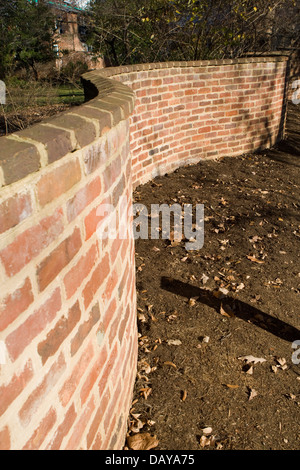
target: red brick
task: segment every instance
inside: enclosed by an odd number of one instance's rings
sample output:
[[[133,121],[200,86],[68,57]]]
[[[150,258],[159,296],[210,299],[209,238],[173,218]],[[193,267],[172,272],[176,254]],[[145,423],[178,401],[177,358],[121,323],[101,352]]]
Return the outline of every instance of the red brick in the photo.
[[[2,331],[11,323],[23,312],[26,310],[33,301],[34,297],[33,296],[31,283],[29,278],[26,278],[24,284],[13,292],[0,301],[0,331]]]
[[[113,349],[110,353],[109,358],[107,362],[98,384],[100,398],[103,395],[105,388],[111,373],[114,367],[118,354],[118,348],[116,344]]]
[[[113,242],[111,247],[110,254],[111,261],[111,265],[113,265],[117,257],[117,255],[119,251],[123,241],[118,238],[116,238]]]
[[[48,358],[54,355],[64,341],[72,331],[77,323],[79,322],[81,316],[81,312],[78,300],[77,302],[73,307],[69,309],[68,316],[63,316],[56,324],[52,330],[48,333],[45,341],[39,343],[37,350],[42,359],[43,365],[47,360]]]
[[[67,206],[67,217],[69,221],[74,220],[93,200],[100,195],[101,191],[101,184],[100,177],[97,177],[91,182],[80,190],[77,193],[72,199],[68,201]]]
[[[125,332],[126,327],[131,315],[130,304],[128,304],[127,308],[119,328],[118,335],[120,343],[122,343],[122,342]]]
[[[79,327],[76,334],[73,339],[71,343],[71,356],[73,356],[78,350],[89,333],[93,327],[100,319],[100,314],[99,305],[97,302],[96,304],[92,309],[89,316],[88,320],[87,320],[82,324]]]
[[[105,215],[101,216],[100,217],[99,213],[97,214],[98,207],[94,208],[93,208],[91,212],[86,216],[84,222],[85,226],[86,240],[87,240],[96,232],[98,224],[104,219]],[[110,198],[105,198],[101,203],[102,206],[102,204],[107,205],[105,204],[110,204]]]
[[[80,165],[78,159],[65,164],[55,169],[42,177],[37,184],[37,194],[40,205],[44,206],[56,198],[65,193],[75,185],[81,178],[81,172]]]
[[[84,280],[90,273],[96,261],[98,256],[98,251],[96,243],[90,249],[86,255],[82,257],[74,267],[68,272],[64,278],[64,283],[66,292],[67,300],[71,297],[82,284]]]
[[[95,405],[94,398],[92,397],[88,404],[85,406],[82,414],[75,426],[74,429],[73,433],[69,440],[65,450],[79,450],[79,446],[82,439],[83,434],[92,415],[95,409]]]
[[[85,308],[91,303],[97,291],[103,284],[108,276],[110,272],[109,258],[108,254],[106,254],[94,271],[90,279],[87,283],[83,291],[83,295]]]
[[[89,449],[91,446],[101,423],[102,419],[107,407],[110,400],[110,393],[108,389],[105,394],[102,396],[100,404],[98,407],[97,411],[88,432],[87,437],[87,448]]]
[[[97,361],[95,362],[86,378],[80,393],[81,401],[81,405],[83,406],[87,399],[89,395],[99,376],[100,376],[107,358],[107,353],[105,348],[104,350],[100,352],[99,357],[97,357]]]
[[[64,438],[68,433],[73,425],[77,415],[75,409],[74,404],[72,404],[67,412],[63,421],[59,426],[55,434],[53,439],[49,445],[48,445],[46,450],[59,450],[61,449],[61,445]]]
[[[59,393],[60,400],[63,406],[66,406],[76,389],[79,383],[82,376],[88,368],[90,363],[94,356],[94,352],[92,344],[89,344],[88,346],[75,366],[69,377],[64,384],[61,389]]]
[[[33,376],[33,370],[31,361],[29,360],[26,364],[24,368],[20,373],[16,373],[11,380],[7,385],[0,385],[0,394],[1,398],[0,403],[0,416],[7,410],[9,406],[17,397],[21,393],[32,378]]]
[[[117,299],[113,298],[105,314],[104,320],[103,321],[103,325],[104,331],[106,331],[115,313],[117,307],[116,300]]]
[[[43,291],[57,276],[64,267],[72,260],[79,250],[82,244],[80,232],[79,228],[75,228],[73,234],[67,238],[56,248],[52,252],[49,256],[41,262],[37,269],[37,275],[38,283],[40,291]]]
[[[92,450],[102,450],[104,449],[103,444],[103,438],[101,434],[99,432],[96,437],[93,445]]]
[[[26,230],[26,231],[17,236],[15,240],[0,252],[0,256],[8,276],[13,276],[18,272],[62,233],[64,226],[62,209],[58,209],[54,214],[41,220],[39,224]]]
[[[116,405],[118,404],[120,396],[121,396],[121,385],[120,381],[116,384],[118,385],[114,384],[115,387],[114,394],[111,400],[110,399],[110,404],[105,416],[104,423],[104,429],[106,432],[107,436],[110,436],[116,420],[116,416],[118,415],[118,409]],[[109,428],[110,425],[110,430]]]
[[[121,158],[119,154],[105,169],[102,174],[103,174],[104,188],[105,191],[108,191],[113,184],[120,175],[122,171]]]
[[[111,297],[112,293],[118,282],[118,275],[116,269],[114,269],[109,275],[106,285],[106,287],[103,295],[103,299],[107,300],[108,302]]]
[[[61,299],[60,290],[58,287],[52,294],[50,298],[37,310],[24,321],[18,328],[8,335],[6,342],[7,349],[12,360],[15,360],[39,333],[44,330],[47,325],[54,319],[61,306]]]
[[[66,370],[66,365],[65,360],[63,354],[60,355],[56,362],[52,365],[50,369],[44,377],[42,381],[34,390],[28,398],[24,404],[19,412],[19,417],[22,425],[27,426],[38,411],[42,406],[43,402]]]
[[[10,450],[11,446],[10,438],[10,434],[8,426],[5,426],[0,432],[0,450]]]
[[[32,214],[32,207],[30,194],[26,193],[22,194],[17,194],[9,198],[0,204],[0,234],[13,227],[17,225]]]
[[[42,444],[50,431],[53,427],[56,421],[56,412],[52,407],[47,414],[43,419],[37,428],[22,450],[40,450]]]

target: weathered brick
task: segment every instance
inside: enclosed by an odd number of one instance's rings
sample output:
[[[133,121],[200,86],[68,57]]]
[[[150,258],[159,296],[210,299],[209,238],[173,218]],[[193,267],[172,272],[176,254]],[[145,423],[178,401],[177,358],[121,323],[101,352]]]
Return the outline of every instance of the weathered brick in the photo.
[[[119,325],[119,328],[118,335],[120,343],[122,343],[122,342],[127,324],[130,318],[131,314],[130,306],[128,304],[122,320]]]
[[[119,278],[117,272],[115,268],[113,271],[109,273],[107,281],[105,290],[103,295],[103,299],[104,299],[107,301],[109,301],[112,295],[112,293],[114,289],[118,283]]]
[[[79,327],[76,334],[72,340],[71,345],[71,356],[73,356],[78,350],[82,344],[85,339],[86,338],[87,338],[90,332],[93,327],[100,319],[100,314],[99,305],[100,304],[96,303],[93,308],[92,308],[88,319],[82,324]]]
[[[63,421],[59,426],[56,431],[54,437],[51,442],[47,447],[46,450],[60,450],[62,442],[65,436],[67,435],[74,423],[77,415],[75,409],[74,404],[72,404],[66,413],[65,417]]]
[[[114,385],[114,393],[112,398],[111,398],[109,406],[104,419],[104,429],[106,432],[107,436],[111,436],[111,433],[114,427],[116,422],[116,418],[118,415],[118,410],[117,405],[121,395],[121,387],[120,378],[118,382],[118,383]]]
[[[103,371],[100,379],[98,384],[99,394],[100,397],[103,396],[104,391],[106,387],[106,385],[109,379],[115,364],[116,360],[118,356],[118,349],[117,345],[115,345],[113,350],[110,352],[109,357],[106,363],[104,371]]]
[[[39,343],[37,348],[38,352],[42,359],[43,365],[47,360],[48,358],[54,355],[59,348],[63,342],[72,331],[77,323],[79,322],[81,316],[81,312],[80,307],[78,302],[70,308],[67,317],[63,316],[56,324],[52,330],[48,333],[46,338],[43,342]]]
[[[93,107],[88,105],[89,106],[79,107],[74,110],[74,113],[79,116],[85,117],[96,120],[98,123],[100,131],[101,135],[104,130],[107,131],[111,128],[112,122],[110,114],[104,112],[99,109]]]
[[[2,168],[4,176],[5,184],[10,184],[22,179],[28,175],[39,170],[40,166],[40,156],[35,146],[24,142],[20,142],[7,137],[2,137],[1,144],[0,165]]]
[[[46,259],[41,262],[37,269],[37,275],[38,283],[40,291],[43,291],[56,277],[65,266],[72,260],[79,250],[82,244],[80,232],[79,228],[75,228],[73,234],[67,238],[56,248],[53,251]]]
[[[31,283],[29,278],[26,279],[22,286],[17,289],[11,294],[8,295],[0,301],[0,331],[2,331],[11,323],[23,312],[25,311],[34,300]]]
[[[86,348],[79,360],[76,364],[59,392],[59,397],[61,402],[63,406],[66,406],[77,388],[81,378],[87,369],[94,355],[94,352],[92,344],[89,344]]]
[[[100,205],[92,209],[90,213],[85,217],[84,224],[85,228],[86,240],[87,240],[96,232],[98,224],[100,224],[102,220],[106,217],[106,214],[100,215],[99,214],[98,207],[111,204],[111,200],[109,196],[103,200],[102,201]]]
[[[46,174],[41,177],[37,184],[37,194],[40,205],[44,206],[56,198],[65,193],[75,185],[81,178],[81,172],[80,165],[78,159],[67,163],[57,168]]]
[[[37,310],[26,319],[20,326],[7,336],[6,341],[7,350],[12,360],[15,360],[31,342],[55,317],[61,306],[61,299],[60,290],[58,287],[52,294],[50,298]]]
[[[82,414],[79,419],[76,423],[74,430],[69,440],[65,450],[79,450],[80,441],[82,440],[82,437],[89,421],[95,409],[95,404],[94,397],[92,397],[89,402],[84,408]]]
[[[83,295],[85,308],[89,306],[93,299],[97,291],[104,283],[109,274],[110,271],[109,258],[108,254],[106,254],[94,271],[90,279],[87,283],[83,291]]]
[[[97,169],[98,169],[101,164],[105,163],[108,157],[108,146],[106,138],[102,138],[100,141],[93,144],[88,147],[84,150],[84,161],[87,174],[91,174]]]
[[[38,142],[40,142],[44,145],[48,155],[48,163],[51,163],[61,158],[66,155],[70,152],[74,150],[71,140],[69,132],[64,130],[48,126],[44,123],[38,124],[22,131],[17,134],[21,137],[28,137]]]
[[[103,395],[102,394],[101,400],[94,418],[89,429],[87,436],[87,449],[90,449],[91,446],[98,430],[110,400],[110,393],[108,389]],[[101,448],[99,445],[98,449],[100,450]]]
[[[32,208],[31,197],[29,193],[21,193],[10,197],[4,201],[0,203],[0,234],[14,227],[24,220],[32,214]]]
[[[84,280],[90,273],[98,257],[98,251],[97,244],[94,244],[85,255],[81,257],[77,264],[66,274],[64,278],[64,282],[66,293],[67,298],[70,298],[82,284]]]
[[[42,444],[50,431],[53,427],[56,421],[56,412],[52,407],[46,415],[42,420],[39,425],[25,445],[22,450],[40,450]]]
[[[86,402],[89,395],[97,380],[101,374],[102,370],[107,358],[107,354],[106,349],[103,349],[100,353],[95,363],[92,367],[89,373],[86,378],[80,393],[81,402],[82,406],[83,406],[85,402]]]
[[[0,386],[0,394],[1,398],[0,403],[0,416],[2,416],[4,412],[8,409],[11,404],[19,395],[24,389],[29,382],[33,377],[33,369],[31,359],[25,365],[22,371],[15,373],[10,381],[7,385],[4,384]]]
[[[72,199],[68,201],[67,206],[67,216],[69,221],[74,220],[93,200],[100,195],[101,191],[101,182],[99,176],[91,182],[80,190],[78,192]]]
[[[0,256],[8,276],[12,276],[18,272],[54,240],[62,233],[64,226],[63,217],[63,213],[61,209],[57,209],[54,214],[43,219],[35,226],[28,229],[24,232],[19,234],[14,241],[0,252]]]
[[[71,130],[75,133],[75,135],[78,145],[80,148],[84,147],[94,141],[96,137],[96,130],[95,125],[91,122],[85,119],[78,116],[74,116],[66,113],[57,117],[50,121],[57,127],[60,127],[64,129]]]
[[[38,411],[41,407],[48,395],[66,370],[66,365],[65,360],[63,354],[60,355],[56,362],[52,365],[50,369],[44,377],[42,381],[34,390],[25,402],[19,412],[20,421],[23,426],[27,426]]]
[[[4,428],[0,430],[0,450],[9,450],[11,449],[10,432],[8,426],[5,426]]]
[[[105,332],[107,330],[112,319],[116,311],[117,307],[116,298],[112,298],[112,299],[106,311],[103,321],[103,326]]]

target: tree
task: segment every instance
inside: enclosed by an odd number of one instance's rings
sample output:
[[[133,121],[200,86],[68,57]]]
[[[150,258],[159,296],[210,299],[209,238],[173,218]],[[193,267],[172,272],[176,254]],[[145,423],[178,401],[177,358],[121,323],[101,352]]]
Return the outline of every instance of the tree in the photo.
[[[91,0],[87,18],[90,33],[87,40],[93,47],[94,52],[108,57],[109,64],[116,65],[143,62],[152,62],[172,60],[193,60],[232,57],[238,57],[249,51],[269,51],[275,48],[280,48],[284,38],[288,35],[290,44],[299,40],[299,0],[133,0]],[[293,31],[291,35],[291,18],[293,22]]]
[[[0,75],[5,76],[9,69],[22,66],[33,71],[35,78],[39,78],[36,67],[37,62],[46,62],[54,58],[53,45],[55,30],[55,20],[48,3],[44,0],[39,0],[38,2],[26,0],[2,0],[0,4]]]

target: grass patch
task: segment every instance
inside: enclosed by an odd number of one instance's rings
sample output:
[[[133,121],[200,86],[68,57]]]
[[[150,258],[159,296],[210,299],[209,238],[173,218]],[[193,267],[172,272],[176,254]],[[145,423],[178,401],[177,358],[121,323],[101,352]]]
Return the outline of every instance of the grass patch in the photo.
[[[16,79],[13,79],[7,83],[6,104],[0,106],[0,135],[7,135],[13,132],[24,129],[46,118],[62,112],[73,106],[81,105],[84,101],[84,91],[80,84],[59,84],[42,81],[28,81]]]

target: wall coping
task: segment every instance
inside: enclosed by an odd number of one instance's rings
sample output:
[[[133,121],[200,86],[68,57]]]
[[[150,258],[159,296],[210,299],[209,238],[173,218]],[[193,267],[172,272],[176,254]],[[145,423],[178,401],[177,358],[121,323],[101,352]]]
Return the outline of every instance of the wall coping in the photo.
[[[269,55],[271,56],[248,57],[233,59],[190,61],[177,61],[140,64],[106,68],[85,73],[82,77],[87,103],[45,120],[26,129],[0,138],[1,147],[0,162],[0,187],[7,186],[23,179],[27,176],[38,171],[42,168],[62,158],[69,153],[84,147],[103,135],[108,130],[117,125],[120,121],[128,118],[133,111],[135,102],[135,94],[131,88],[118,81],[110,79],[114,76],[129,73],[174,68],[199,67],[208,67],[269,62],[281,62],[288,61],[290,57],[283,55]]]
[[[91,143],[120,122],[128,118],[134,109],[135,97],[133,90],[120,82],[109,80],[98,74],[91,80],[85,80],[84,82],[90,81],[94,87],[96,99],[87,102],[82,105],[45,120],[26,129],[0,138],[1,151],[0,156],[0,187],[7,186],[21,180],[27,176],[38,171],[68,154],[76,151]]]

